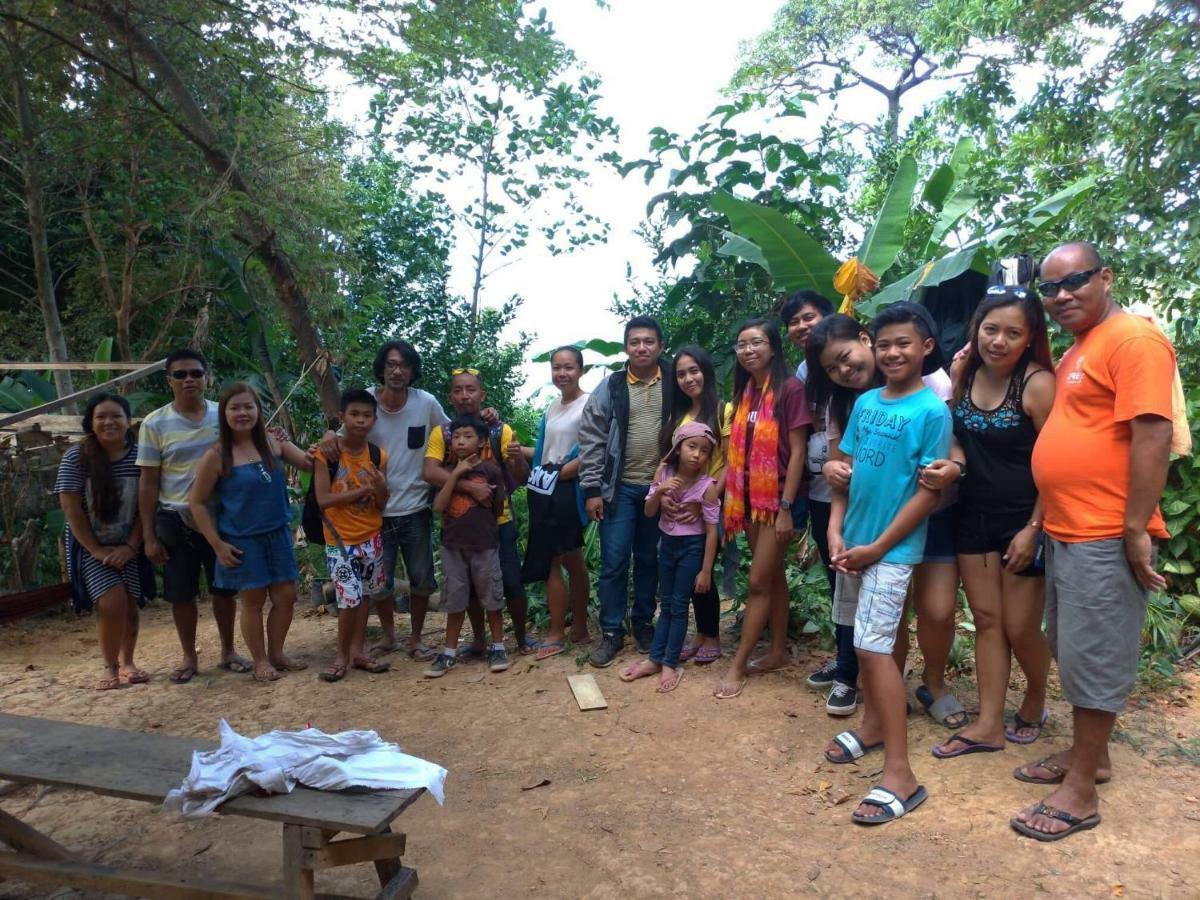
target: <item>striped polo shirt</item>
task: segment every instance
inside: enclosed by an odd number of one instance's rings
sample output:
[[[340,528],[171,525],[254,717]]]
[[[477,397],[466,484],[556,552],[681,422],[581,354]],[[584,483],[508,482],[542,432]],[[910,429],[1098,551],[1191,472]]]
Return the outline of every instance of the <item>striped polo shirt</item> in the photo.
[[[161,507],[180,512],[186,522],[191,522],[187,510],[187,501],[201,457],[218,440],[218,403],[206,399],[206,411],[200,422],[193,422],[179,413],[172,403],[153,411],[142,422],[139,433],[137,466],[160,468],[159,503]]]
[[[658,439],[662,421],[662,371],[660,367],[649,381],[639,379],[627,369],[627,380],[629,396],[629,416],[621,482],[632,485],[650,485],[660,460]]]

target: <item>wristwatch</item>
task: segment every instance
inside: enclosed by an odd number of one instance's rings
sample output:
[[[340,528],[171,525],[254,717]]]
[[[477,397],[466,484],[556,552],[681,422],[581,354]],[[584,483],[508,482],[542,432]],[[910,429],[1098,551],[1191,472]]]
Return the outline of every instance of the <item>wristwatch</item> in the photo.
[[[781,498],[779,502],[779,508],[785,511],[790,511],[793,505],[793,501],[786,500]]]
[[[966,465],[964,462],[957,460],[951,460],[960,470],[959,480],[965,478],[966,474]]]

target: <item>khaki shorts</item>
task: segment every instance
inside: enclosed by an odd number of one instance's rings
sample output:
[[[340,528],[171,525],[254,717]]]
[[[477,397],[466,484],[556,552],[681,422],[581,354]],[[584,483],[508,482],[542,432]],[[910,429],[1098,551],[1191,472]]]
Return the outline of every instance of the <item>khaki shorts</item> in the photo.
[[[467,550],[444,546],[440,550],[443,574],[441,612],[449,614],[466,612],[473,586],[474,592],[484,610],[497,611],[504,607],[504,598],[502,572],[498,548]]]

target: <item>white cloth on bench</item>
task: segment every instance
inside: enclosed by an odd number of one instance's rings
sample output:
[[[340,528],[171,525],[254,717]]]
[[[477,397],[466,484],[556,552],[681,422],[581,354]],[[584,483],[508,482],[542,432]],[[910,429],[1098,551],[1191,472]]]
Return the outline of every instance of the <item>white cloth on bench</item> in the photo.
[[[201,817],[211,813],[225,800],[259,789],[272,793],[290,793],[297,784],[320,790],[338,790],[351,787],[382,789],[427,789],[440,805],[444,800],[445,767],[402,753],[396,744],[383,741],[375,731],[347,731],[331,735],[313,727],[298,732],[274,731],[252,739],[238,734],[223,719],[220,723],[221,746],[216,750],[194,752],[190,771],[180,787],[168,793],[163,807],[189,817]]]

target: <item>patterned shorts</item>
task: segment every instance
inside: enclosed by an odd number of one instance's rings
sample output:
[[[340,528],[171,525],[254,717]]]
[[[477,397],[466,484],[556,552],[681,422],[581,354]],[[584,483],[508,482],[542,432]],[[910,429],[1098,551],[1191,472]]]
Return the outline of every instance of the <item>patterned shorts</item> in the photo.
[[[894,648],[898,629],[902,618],[907,592],[913,569],[911,565],[878,562],[866,568],[859,577],[837,572],[833,609],[834,624],[854,626],[854,645],[856,649],[881,654],[891,653]]]
[[[356,608],[365,597],[370,599],[386,593],[386,568],[383,564],[383,545],[381,533],[376,535],[364,542],[346,546],[344,551],[335,546],[326,546],[327,561],[331,579],[335,588],[338,609]]]

